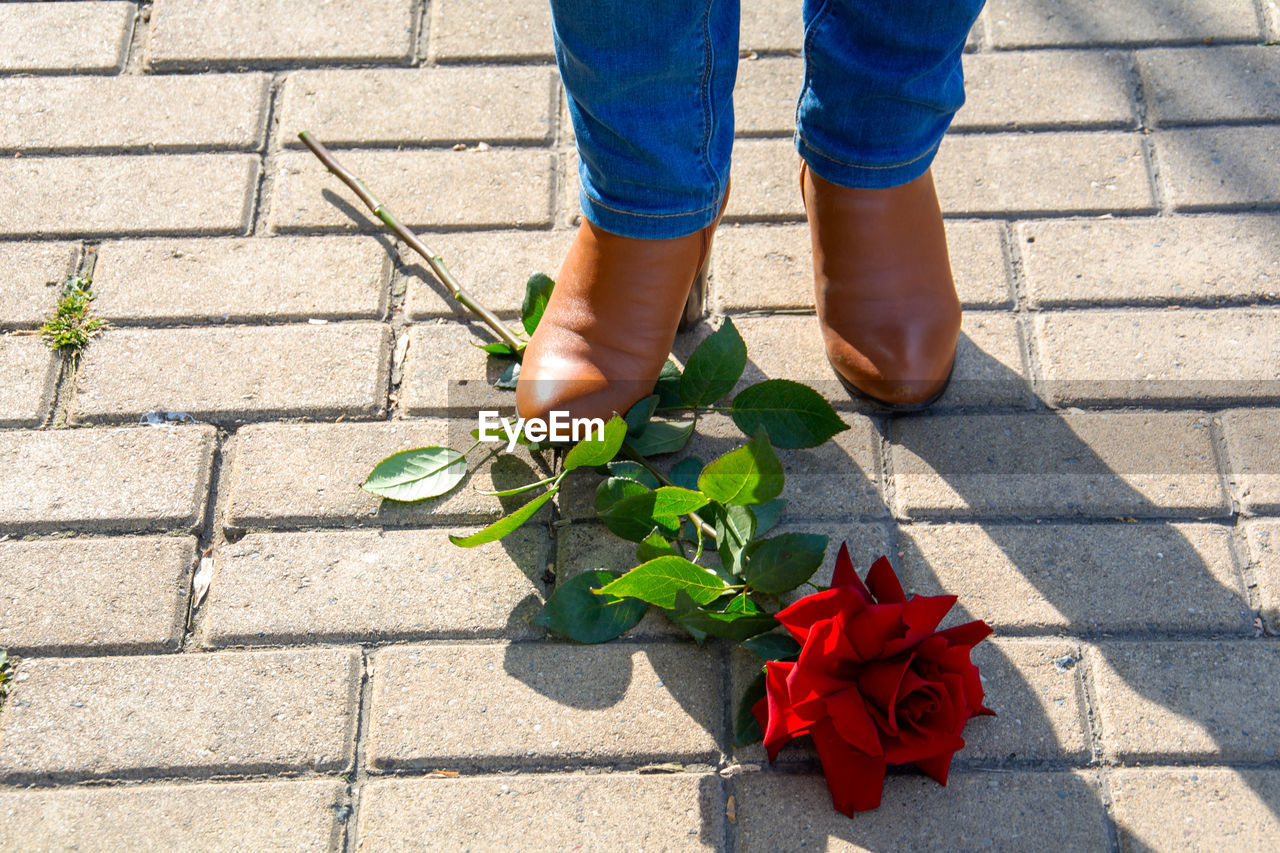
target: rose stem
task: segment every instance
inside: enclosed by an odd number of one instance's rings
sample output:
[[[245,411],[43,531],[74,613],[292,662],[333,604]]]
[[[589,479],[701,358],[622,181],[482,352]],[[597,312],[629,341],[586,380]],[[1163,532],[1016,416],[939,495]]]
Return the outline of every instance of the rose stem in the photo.
[[[623,450],[625,456],[641,465],[659,481],[662,485],[669,486],[675,485],[666,475],[655,467],[640,453],[624,443]],[[696,512],[690,512],[689,517],[698,527],[704,535],[709,536],[713,542],[719,542],[715,530]]]
[[[411,231],[400,222],[369,190],[364,182],[339,163],[323,144],[318,141],[308,131],[304,130],[297,134],[307,148],[325,165],[328,170],[344,182],[381,221],[405,243],[422,257],[435,275],[449,290],[452,297],[474,314],[490,328],[498,338],[518,355],[524,347],[506,326],[488,309],[479,303],[463,289],[445,265],[442,258],[434,253]]]

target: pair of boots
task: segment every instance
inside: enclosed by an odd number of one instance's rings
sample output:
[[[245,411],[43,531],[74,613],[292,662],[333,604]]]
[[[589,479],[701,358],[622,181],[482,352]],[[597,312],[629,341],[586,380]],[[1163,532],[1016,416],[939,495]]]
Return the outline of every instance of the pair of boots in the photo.
[[[823,180],[802,164],[800,180],[812,237],[816,307],[828,358],[847,389],[898,411],[924,408],[942,394],[950,377],[960,328],[961,310],[951,274],[940,209],[930,173],[897,188],[873,190],[848,189]],[[705,274],[716,222],[694,234],[670,240],[640,240],[613,235],[584,220],[560,271],[550,302],[525,352],[517,386],[517,411],[524,418],[546,418],[550,411],[564,411],[577,418],[609,418],[651,394],[682,320],[700,315]]]

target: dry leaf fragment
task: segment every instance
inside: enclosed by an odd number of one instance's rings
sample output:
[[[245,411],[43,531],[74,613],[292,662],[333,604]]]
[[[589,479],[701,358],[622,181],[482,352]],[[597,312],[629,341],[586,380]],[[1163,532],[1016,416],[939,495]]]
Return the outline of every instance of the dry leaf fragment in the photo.
[[[193,606],[198,608],[208,591],[211,582],[213,562],[212,557],[212,547],[203,552],[199,566],[193,581]]]
[[[736,800],[734,795],[730,795],[727,800],[726,807],[726,817],[730,824],[736,825]]]

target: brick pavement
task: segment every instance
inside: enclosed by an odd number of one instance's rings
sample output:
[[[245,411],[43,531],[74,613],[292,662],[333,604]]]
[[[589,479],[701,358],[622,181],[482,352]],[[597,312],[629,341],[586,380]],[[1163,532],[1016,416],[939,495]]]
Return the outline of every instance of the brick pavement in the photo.
[[[522,456],[487,462],[461,492],[420,507],[383,506],[356,487],[381,454],[447,439],[481,402],[509,402],[442,291],[294,141],[304,126],[332,145],[502,316],[514,316],[529,272],[555,270],[577,219],[575,157],[553,64],[545,0],[0,2],[0,555],[0,645],[19,658],[13,691],[0,714],[0,849],[397,850],[432,836],[436,848],[723,849],[1261,849],[1280,833],[1280,695],[1280,315],[1280,14],[1271,0],[989,0],[964,57],[970,95],[935,166],[966,320],[955,384],[928,415],[889,418],[841,395],[820,354],[809,299],[809,251],[789,137],[801,67],[798,1],[744,0],[734,196],[716,247],[712,307],[737,321],[751,350],[748,378],[796,377],[828,392],[852,427],[828,448],[787,454],[791,528],[848,539],[862,562],[886,550],[912,590],[958,594],[958,617],[988,619],[998,637],[978,651],[996,717],[974,721],[947,790],[912,776],[891,776],[881,811],[849,820],[828,810],[811,748],[795,747],[760,771],[761,749],[731,750],[728,722],[749,663],[716,647],[697,651],[655,614],[608,648],[566,647],[529,622],[554,579],[630,557],[587,520],[588,481],[510,541],[462,552],[443,538],[489,520],[496,507],[469,488],[508,484],[533,470]],[[92,265],[106,330],[75,366],[41,348],[30,333],[53,306],[61,277]],[[189,411],[201,423],[156,428],[130,425],[150,409]],[[712,417],[690,453],[717,454],[735,431]],[[213,582],[202,599],[194,577],[208,548]]]

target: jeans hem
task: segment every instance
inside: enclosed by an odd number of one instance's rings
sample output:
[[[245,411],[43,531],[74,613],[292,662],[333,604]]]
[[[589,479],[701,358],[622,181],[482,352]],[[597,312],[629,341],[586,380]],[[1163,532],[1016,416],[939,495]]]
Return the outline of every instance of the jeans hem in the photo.
[[[794,142],[798,152],[815,174],[829,182],[844,187],[858,189],[882,189],[900,186],[919,178],[929,169],[939,149],[940,141],[934,144],[922,154],[900,163],[866,165],[854,163],[832,157],[810,146],[798,133]]]
[[[592,197],[583,189],[580,193],[580,204],[583,215],[593,224],[607,232],[621,236],[636,239],[672,239],[687,236],[703,229],[714,221],[722,203],[722,199],[707,207],[695,211],[666,213],[636,213],[608,206]]]

